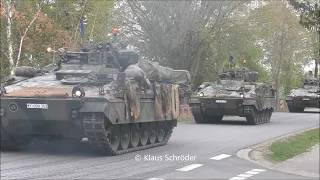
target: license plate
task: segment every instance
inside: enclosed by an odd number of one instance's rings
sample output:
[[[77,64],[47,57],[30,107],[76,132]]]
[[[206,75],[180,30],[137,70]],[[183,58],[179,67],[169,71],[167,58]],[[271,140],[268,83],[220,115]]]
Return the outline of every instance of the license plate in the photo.
[[[217,100],[214,102],[219,103],[226,103],[228,101],[224,100]]]
[[[303,100],[309,100],[309,98],[303,98]]]
[[[48,109],[48,105],[46,104],[34,104],[28,103],[27,106],[27,108],[32,109]]]

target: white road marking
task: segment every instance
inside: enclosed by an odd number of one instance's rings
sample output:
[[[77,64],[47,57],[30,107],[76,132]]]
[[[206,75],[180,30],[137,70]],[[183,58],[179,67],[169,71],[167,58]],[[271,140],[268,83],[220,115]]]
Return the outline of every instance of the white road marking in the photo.
[[[232,155],[223,154],[216,156],[209,159],[216,160],[221,160],[225,158],[229,157]]]
[[[244,172],[248,174],[254,174],[252,175],[258,174],[261,172],[251,171],[246,171],[248,172]]]
[[[253,170],[245,172],[244,174],[239,174],[238,176],[234,177],[233,177],[230,179],[228,180],[243,180],[252,176],[260,173],[265,171],[267,170],[259,169],[253,169]]]
[[[147,179],[150,180],[165,180],[161,178],[149,178],[151,179]]]
[[[254,169],[250,171],[256,171],[263,172],[267,170],[258,169]]]
[[[247,178],[239,177],[234,177],[228,180],[243,180]]]
[[[203,164],[192,164],[190,165],[189,165],[179,169],[176,170],[178,171],[189,171],[196,168],[203,166]]]
[[[254,175],[248,174],[241,174],[236,177],[245,177],[245,178],[253,176]]]

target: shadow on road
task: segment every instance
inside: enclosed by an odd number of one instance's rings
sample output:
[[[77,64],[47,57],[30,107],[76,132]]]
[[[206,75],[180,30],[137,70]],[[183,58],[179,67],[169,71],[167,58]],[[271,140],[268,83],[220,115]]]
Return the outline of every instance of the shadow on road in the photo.
[[[194,121],[189,121],[188,123],[192,124],[203,125],[236,125],[249,126],[253,126],[249,124],[248,124],[245,119],[243,120],[232,120],[228,119],[228,120],[223,119],[221,122],[207,123],[202,124],[198,124]],[[262,125],[264,124],[259,124]]]
[[[82,142],[67,139],[57,140],[50,140],[52,141],[35,139],[34,140],[24,147],[19,151],[28,154],[35,154],[56,155],[64,155],[68,156],[72,155],[77,156],[97,157],[101,156],[101,154],[93,152],[88,142]]]
[[[235,120],[222,120],[221,122],[211,123],[209,124],[218,125],[216,124],[223,125],[241,125],[252,126],[250,125],[244,120],[245,121]]]

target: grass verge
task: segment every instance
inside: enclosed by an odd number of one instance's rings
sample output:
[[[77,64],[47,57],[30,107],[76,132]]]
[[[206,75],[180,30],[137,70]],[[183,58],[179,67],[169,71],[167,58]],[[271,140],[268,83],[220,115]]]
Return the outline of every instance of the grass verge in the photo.
[[[307,151],[314,146],[318,144],[319,144],[319,132],[320,128],[316,128],[316,129],[309,130],[304,132],[287,138],[282,140],[279,140],[273,143],[269,148],[270,152],[269,157],[269,159],[275,163],[276,163],[287,160]]]

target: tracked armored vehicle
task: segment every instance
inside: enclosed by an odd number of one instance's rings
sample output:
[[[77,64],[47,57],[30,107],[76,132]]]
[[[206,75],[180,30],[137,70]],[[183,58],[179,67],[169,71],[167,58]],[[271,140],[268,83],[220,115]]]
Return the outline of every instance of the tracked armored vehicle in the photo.
[[[94,151],[109,155],[117,155],[163,145],[169,140],[174,127],[176,127],[179,113],[179,90],[178,85],[173,85],[161,79],[155,81],[146,78],[145,73],[136,64],[140,58],[138,53],[118,47],[116,42],[107,42],[94,46],[90,45],[77,52],[67,52],[62,49],[58,52],[62,60],[57,64],[57,69],[43,72],[16,82],[12,79],[5,84],[1,86],[1,150],[17,150],[35,137],[62,138],[72,138],[77,141],[86,138]],[[34,68],[29,67],[23,72],[28,72]]]
[[[308,107],[320,108],[320,86],[319,79],[315,78],[305,78],[302,87],[297,89],[292,89],[290,93],[290,94],[287,95],[286,100],[287,105],[289,110],[289,112],[303,112],[307,106]]]
[[[204,83],[191,95],[189,103],[196,123],[213,123],[222,121],[224,115],[245,117],[248,123],[254,125],[265,123],[267,123],[271,120],[272,113],[275,107],[275,89],[270,85],[256,82],[258,77],[258,73],[247,68],[243,67],[244,68],[235,68],[229,69],[220,74],[220,78],[217,82],[211,83]]]

